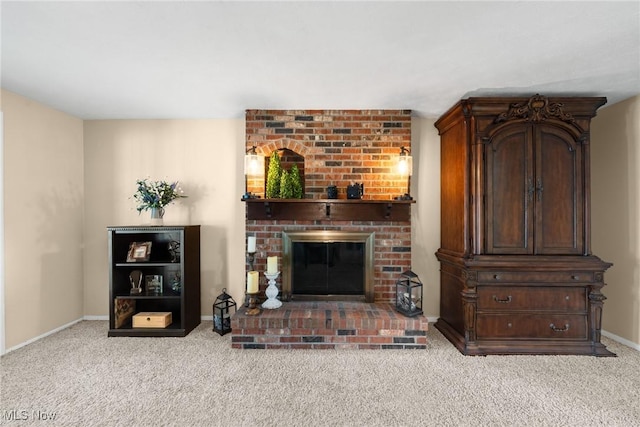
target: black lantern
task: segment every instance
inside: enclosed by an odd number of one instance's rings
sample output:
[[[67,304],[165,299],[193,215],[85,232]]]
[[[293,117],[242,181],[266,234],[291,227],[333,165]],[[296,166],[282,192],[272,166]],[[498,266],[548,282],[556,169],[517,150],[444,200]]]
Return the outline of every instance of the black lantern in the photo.
[[[226,293],[226,288],[223,288],[221,295],[219,295],[213,305],[214,324],[213,331],[217,332],[220,336],[232,331],[231,326],[231,308],[234,308],[234,314],[237,309],[236,303],[231,296]]]
[[[396,282],[396,310],[401,313],[407,316],[414,316],[422,314],[423,284],[415,273],[409,270],[403,272],[400,279]]]

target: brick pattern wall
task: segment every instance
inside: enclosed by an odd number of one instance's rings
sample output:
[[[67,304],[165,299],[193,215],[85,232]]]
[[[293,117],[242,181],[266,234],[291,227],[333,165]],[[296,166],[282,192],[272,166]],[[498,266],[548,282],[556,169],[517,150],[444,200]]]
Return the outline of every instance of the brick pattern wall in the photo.
[[[288,149],[304,157],[305,198],[316,199],[326,199],[326,186],[337,185],[340,198],[346,198],[346,186],[352,182],[364,183],[365,199],[389,200],[408,191],[408,179],[400,176],[395,169],[395,157],[399,154],[401,146],[411,149],[411,110],[246,110],[246,146],[248,150],[255,145],[258,152],[268,157],[275,150]],[[376,302],[395,302],[395,283],[400,277],[400,273],[411,268],[411,222],[319,221],[288,221],[246,220],[246,234],[257,236],[257,254],[254,267],[256,271],[266,271],[266,256],[282,256],[282,231],[331,230],[375,232],[374,265],[374,298]],[[247,190],[264,197],[264,179],[247,181]],[[261,273],[260,289],[263,293],[267,286]]]
[[[346,198],[346,186],[353,182],[364,183],[365,198],[380,200],[391,199],[408,191],[408,179],[399,175],[395,168],[395,158],[399,153],[402,146],[411,148],[411,110],[246,110],[246,149],[256,146],[256,151],[268,158],[274,150],[288,149],[304,157],[305,198],[326,198],[326,188],[330,185],[338,186],[338,198]],[[247,190],[264,198],[264,180],[247,181]]]

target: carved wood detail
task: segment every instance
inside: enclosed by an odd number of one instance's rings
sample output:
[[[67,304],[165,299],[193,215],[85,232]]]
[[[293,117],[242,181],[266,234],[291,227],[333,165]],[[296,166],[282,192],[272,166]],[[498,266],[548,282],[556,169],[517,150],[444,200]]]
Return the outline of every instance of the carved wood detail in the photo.
[[[494,119],[495,124],[513,119],[522,119],[536,123],[543,121],[549,118],[555,118],[570,123],[574,123],[575,119],[571,114],[564,111],[564,105],[561,103],[554,103],[550,104],[548,98],[537,93],[535,96],[531,97],[527,103],[517,103],[511,104],[508,111],[499,115]]]

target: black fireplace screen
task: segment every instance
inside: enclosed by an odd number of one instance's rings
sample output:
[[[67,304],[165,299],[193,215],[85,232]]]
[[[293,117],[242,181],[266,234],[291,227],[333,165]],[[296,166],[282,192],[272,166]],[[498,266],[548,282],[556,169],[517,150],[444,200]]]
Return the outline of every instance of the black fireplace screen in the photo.
[[[363,295],[365,278],[365,242],[334,242],[330,243],[314,242],[292,242],[292,293],[300,295]]]

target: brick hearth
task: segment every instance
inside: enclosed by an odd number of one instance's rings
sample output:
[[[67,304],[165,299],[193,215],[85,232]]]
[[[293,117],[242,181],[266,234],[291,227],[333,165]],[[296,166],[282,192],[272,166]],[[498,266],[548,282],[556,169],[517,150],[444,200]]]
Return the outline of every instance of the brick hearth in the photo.
[[[284,302],[281,308],[273,310],[263,310],[259,316],[246,316],[244,306],[232,317],[232,347],[239,349],[426,349],[428,322],[425,316],[407,317],[395,311],[390,303],[322,302]]]

